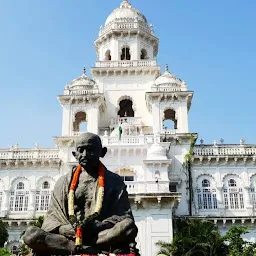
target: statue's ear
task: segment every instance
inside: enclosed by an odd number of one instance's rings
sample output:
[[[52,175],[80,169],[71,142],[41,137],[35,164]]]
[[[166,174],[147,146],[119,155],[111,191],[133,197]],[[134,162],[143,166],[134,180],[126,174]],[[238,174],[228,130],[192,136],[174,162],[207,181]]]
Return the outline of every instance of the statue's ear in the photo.
[[[108,148],[104,147],[103,146],[101,154],[101,158],[102,158],[106,155],[107,151],[107,149]]]
[[[72,151],[73,156],[77,159],[77,153],[74,151]]]

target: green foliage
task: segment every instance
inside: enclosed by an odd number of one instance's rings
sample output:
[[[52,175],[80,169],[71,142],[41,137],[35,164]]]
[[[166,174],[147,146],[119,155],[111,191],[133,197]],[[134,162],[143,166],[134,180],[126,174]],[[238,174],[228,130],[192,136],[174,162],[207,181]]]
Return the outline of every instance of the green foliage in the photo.
[[[0,247],[3,247],[5,242],[7,241],[9,236],[8,233],[7,228],[7,224],[5,223],[1,220],[0,221]]]
[[[21,245],[20,243],[18,255],[20,256],[24,256],[28,255],[31,251],[28,246],[23,243]]]
[[[161,254],[167,256],[222,256],[226,255],[227,250],[227,246],[225,245],[224,240],[221,236],[216,225],[210,221],[193,219],[183,219],[177,222],[177,229],[174,235],[173,240],[171,244],[165,243],[161,241],[156,244],[160,247],[160,249],[157,255]]]
[[[168,243],[161,241],[157,242],[156,244],[160,249],[157,255],[166,256],[256,256],[256,243],[252,243],[244,240],[241,236],[249,232],[246,226],[232,226],[224,236],[221,236],[216,225],[211,222],[206,220],[192,219],[179,219],[176,224],[176,231],[172,243]]]
[[[194,134],[190,134],[190,147],[189,151],[185,156],[185,164],[187,167],[188,162],[191,162],[192,157],[195,144],[196,140],[194,136],[192,135]]]
[[[12,254],[10,250],[6,248],[0,248],[0,256],[11,256]]]
[[[35,226],[41,228],[44,220],[44,216],[39,216],[38,219],[30,224],[31,226]]]
[[[244,234],[248,233],[248,228],[244,226],[232,226],[228,231],[224,237],[225,240],[229,246],[229,256],[251,256],[256,255],[256,243],[252,243],[244,240],[241,236]]]

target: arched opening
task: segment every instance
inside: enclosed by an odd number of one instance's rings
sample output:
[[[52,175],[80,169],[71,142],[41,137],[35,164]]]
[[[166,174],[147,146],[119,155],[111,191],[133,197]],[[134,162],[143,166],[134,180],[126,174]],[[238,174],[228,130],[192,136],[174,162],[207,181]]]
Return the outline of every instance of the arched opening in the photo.
[[[120,109],[118,112],[118,115],[121,117],[134,117],[134,113],[133,106],[132,108],[133,103],[132,101],[128,99],[123,99],[125,100],[120,101],[119,105]]]
[[[216,189],[211,182],[207,179],[203,179],[201,183],[199,182],[197,189],[197,196],[198,208],[199,210],[208,209],[217,209],[218,207],[218,205],[216,193]]]
[[[23,212],[27,211],[28,207],[28,205],[29,191],[26,191],[24,182],[18,182],[18,184],[14,187],[12,189],[10,193],[10,202],[9,200],[10,206],[10,211],[13,212]]]
[[[45,181],[42,185],[42,189],[50,189],[50,183],[47,181]]]
[[[111,54],[110,50],[107,50],[105,54],[105,60],[111,60]]]
[[[174,110],[172,109],[168,109],[164,111],[163,128],[173,129],[177,129],[177,120],[175,119],[176,114]]]
[[[144,49],[141,50],[141,55],[140,56],[141,60],[149,58],[147,56],[147,51]]]
[[[225,209],[244,209],[244,202],[243,191],[240,180],[239,179],[231,178],[225,183],[223,190],[223,194]]]
[[[255,210],[256,208],[256,177],[255,174],[252,178],[250,187],[250,191],[251,201],[254,208]]]
[[[121,56],[121,60],[130,60],[131,58],[130,52],[130,48],[126,46],[122,48]]]
[[[44,181],[41,186],[40,186],[36,192],[36,205],[35,207],[36,211],[42,212],[46,212],[48,210],[50,202],[51,197],[50,182],[48,181]]]
[[[133,172],[129,169],[123,168],[119,170],[116,173],[120,175],[120,176],[124,182],[129,182],[134,181],[134,172]]]
[[[75,114],[75,120],[73,124],[73,131],[76,132],[86,132],[87,130],[87,117],[85,112],[80,111]]]

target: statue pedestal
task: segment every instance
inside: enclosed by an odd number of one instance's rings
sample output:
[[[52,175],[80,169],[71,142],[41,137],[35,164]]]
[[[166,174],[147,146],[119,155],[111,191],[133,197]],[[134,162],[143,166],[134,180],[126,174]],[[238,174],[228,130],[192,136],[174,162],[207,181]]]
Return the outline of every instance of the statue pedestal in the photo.
[[[118,254],[111,253],[107,254],[87,254],[75,255],[71,255],[74,256],[135,256],[135,254]]]
[[[87,254],[75,255],[71,255],[74,256],[136,256],[133,254],[118,254],[111,253],[107,254]]]

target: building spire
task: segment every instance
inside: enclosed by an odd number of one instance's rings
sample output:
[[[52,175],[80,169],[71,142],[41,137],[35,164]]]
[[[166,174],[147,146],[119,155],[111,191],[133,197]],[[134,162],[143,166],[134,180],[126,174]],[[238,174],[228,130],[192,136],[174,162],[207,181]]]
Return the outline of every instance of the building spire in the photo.
[[[169,67],[167,63],[166,66],[165,71],[168,72],[169,72]]]

